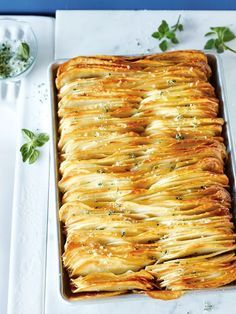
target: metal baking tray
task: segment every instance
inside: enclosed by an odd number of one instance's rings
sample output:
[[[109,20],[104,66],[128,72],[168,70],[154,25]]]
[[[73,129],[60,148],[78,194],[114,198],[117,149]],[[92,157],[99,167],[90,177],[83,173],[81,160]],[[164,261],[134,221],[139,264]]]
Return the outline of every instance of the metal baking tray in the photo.
[[[63,233],[63,227],[59,220],[59,209],[61,205],[61,194],[58,188],[58,182],[60,178],[59,170],[58,149],[57,145],[58,143],[58,125],[57,106],[58,102],[57,97],[57,90],[55,84],[56,75],[59,65],[67,61],[69,59],[61,59],[55,61],[49,65],[48,71],[49,77],[50,108],[51,128],[51,159],[52,165],[50,177],[54,182],[55,190],[50,191],[55,199],[56,209],[55,207],[57,222],[57,236],[58,256],[54,263],[59,263],[59,270],[58,277],[61,297],[65,300],[71,302],[79,301],[82,294],[75,294],[71,292],[69,281],[69,277],[63,265],[61,257],[64,251],[65,237]],[[219,117],[223,118],[225,122],[223,128],[222,136],[224,137],[224,143],[226,147],[228,155],[228,158],[225,164],[225,172],[229,179],[230,187],[230,192],[232,200],[232,212],[234,225],[236,226],[236,166],[235,153],[233,147],[233,140],[230,122],[230,114],[226,95],[222,65],[221,61],[218,55],[212,53],[210,54],[206,53],[210,67],[212,71],[212,75],[210,79],[211,84],[214,86],[217,98],[219,99],[220,108]],[[210,290],[216,291],[236,288],[236,283],[232,283],[229,285],[214,289],[205,289],[200,291]],[[119,296],[114,297],[119,299]]]

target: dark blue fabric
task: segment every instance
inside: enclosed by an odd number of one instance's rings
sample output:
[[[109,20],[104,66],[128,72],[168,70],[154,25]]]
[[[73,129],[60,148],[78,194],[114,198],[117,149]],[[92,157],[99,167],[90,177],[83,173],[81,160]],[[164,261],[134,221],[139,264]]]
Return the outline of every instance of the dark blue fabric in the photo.
[[[141,10],[139,9],[160,10],[236,10],[236,0],[161,0],[115,0],[111,1],[107,0],[40,0],[0,0],[0,14],[9,13],[14,14],[24,13],[37,14],[54,14],[56,10],[62,9],[95,10],[129,10],[134,9]]]

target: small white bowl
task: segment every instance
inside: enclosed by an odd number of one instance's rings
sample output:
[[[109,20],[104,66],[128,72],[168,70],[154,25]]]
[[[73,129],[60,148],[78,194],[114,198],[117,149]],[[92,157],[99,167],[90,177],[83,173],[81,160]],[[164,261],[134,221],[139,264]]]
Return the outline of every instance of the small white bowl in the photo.
[[[0,43],[15,41],[25,42],[29,45],[30,49],[30,53],[31,61],[24,70],[16,75],[10,77],[4,78],[0,78],[0,82],[15,81],[19,81],[31,71],[35,63],[37,56],[38,49],[36,37],[31,27],[28,23],[14,19],[6,18],[2,18],[4,19],[0,19]]]

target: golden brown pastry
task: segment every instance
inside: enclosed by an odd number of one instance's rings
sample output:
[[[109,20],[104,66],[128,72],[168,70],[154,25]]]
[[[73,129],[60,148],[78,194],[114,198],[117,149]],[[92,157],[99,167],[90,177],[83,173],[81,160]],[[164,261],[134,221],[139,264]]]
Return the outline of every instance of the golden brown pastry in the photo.
[[[133,292],[145,293],[155,298],[168,299],[179,297],[185,290],[220,287],[236,280],[235,236],[230,211],[231,200],[228,190],[228,179],[224,172],[224,162],[227,156],[221,133],[224,120],[218,116],[218,100],[209,79],[211,72],[206,57],[201,51],[177,51],[140,57],[121,57],[109,56],[77,57],[59,66],[56,81],[58,100],[60,170],[61,176],[59,187],[62,193],[62,204],[59,215],[66,234],[63,262],[71,281],[71,289],[75,298],[107,296]]]

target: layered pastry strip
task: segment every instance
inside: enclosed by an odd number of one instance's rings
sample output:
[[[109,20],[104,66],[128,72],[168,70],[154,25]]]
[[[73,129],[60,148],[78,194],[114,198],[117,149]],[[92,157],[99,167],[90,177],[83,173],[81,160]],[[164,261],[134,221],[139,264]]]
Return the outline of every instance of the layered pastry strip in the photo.
[[[77,57],[59,66],[56,81],[58,90],[59,146],[61,180],[59,186],[62,196],[62,205],[59,213],[66,237],[63,257],[63,262],[71,281],[72,293],[77,297],[94,297],[133,292],[146,292],[149,296],[167,299],[178,297],[186,290],[219,287],[234,281],[236,277],[235,237],[230,211],[231,200],[228,190],[228,179],[224,172],[224,162],[227,156],[221,133],[224,120],[218,116],[219,104],[209,80],[211,73],[205,54],[198,51],[177,51],[141,57],[117,57],[111,56]]]

